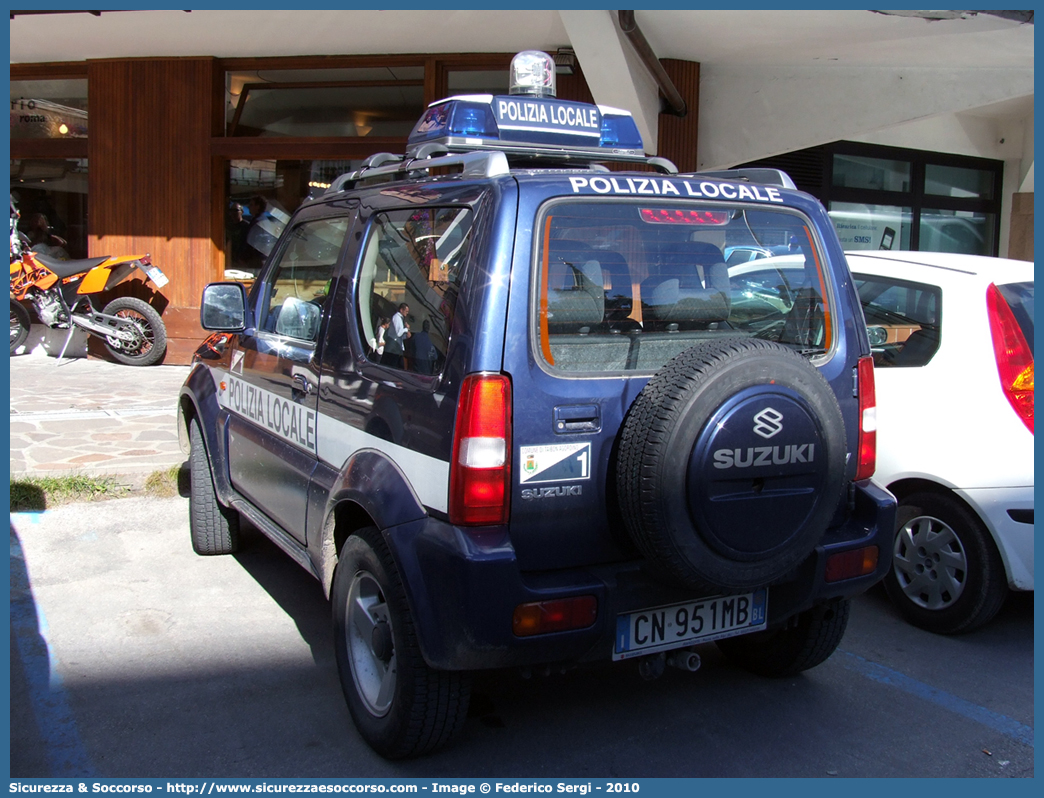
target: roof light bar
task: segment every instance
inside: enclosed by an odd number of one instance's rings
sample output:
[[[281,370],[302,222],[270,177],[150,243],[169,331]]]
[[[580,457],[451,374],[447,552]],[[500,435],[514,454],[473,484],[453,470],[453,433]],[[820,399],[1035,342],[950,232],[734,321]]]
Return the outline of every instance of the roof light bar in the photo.
[[[430,105],[413,130],[408,140],[407,155],[428,143],[438,143],[453,151],[492,149],[533,157],[572,158],[589,161],[599,159],[645,161],[644,144],[632,115],[621,109],[556,99],[554,95],[554,61],[547,53],[528,51],[517,56],[512,71],[511,95],[464,95],[447,98]]]

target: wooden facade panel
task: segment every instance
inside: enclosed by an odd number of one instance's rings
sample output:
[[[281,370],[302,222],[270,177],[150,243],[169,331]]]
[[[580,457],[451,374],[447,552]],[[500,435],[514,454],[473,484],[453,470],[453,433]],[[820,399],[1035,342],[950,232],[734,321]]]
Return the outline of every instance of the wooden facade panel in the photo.
[[[678,117],[668,113],[659,115],[659,128],[658,155],[672,160],[678,167],[681,172],[690,172],[698,169],[697,150],[698,137],[700,65],[696,62],[674,59],[660,59],[664,69],[687,104],[688,112],[685,117]]]
[[[210,141],[214,131],[214,84],[217,61],[208,58],[95,61],[89,63],[89,111],[92,133],[88,140],[90,215],[88,222],[90,255],[150,253],[172,282],[160,292],[172,307],[197,307],[199,286],[218,277],[223,234],[213,211],[214,164],[210,156]]]

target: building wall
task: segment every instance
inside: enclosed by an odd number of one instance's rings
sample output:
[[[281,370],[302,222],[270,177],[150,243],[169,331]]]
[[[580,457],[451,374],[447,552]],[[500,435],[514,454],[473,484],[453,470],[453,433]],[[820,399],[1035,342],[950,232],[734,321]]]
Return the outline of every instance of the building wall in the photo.
[[[1034,261],[1034,193],[1016,193],[1013,197],[1010,235],[1008,245],[1008,257],[1019,260]]]
[[[88,63],[90,135],[88,145],[90,213],[89,228],[89,255],[149,253],[171,282],[157,293],[139,281],[129,282],[119,289],[145,298],[163,313],[170,341],[167,362],[186,362],[203,334],[197,320],[201,286],[221,276],[222,217],[215,201],[215,187],[220,188],[219,165],[210,156],[210,138],[221,130],[220,105],[215,108],[216,88],[223,88],[223,74],[218,75],[218,63],[214,58],[96,60]]]

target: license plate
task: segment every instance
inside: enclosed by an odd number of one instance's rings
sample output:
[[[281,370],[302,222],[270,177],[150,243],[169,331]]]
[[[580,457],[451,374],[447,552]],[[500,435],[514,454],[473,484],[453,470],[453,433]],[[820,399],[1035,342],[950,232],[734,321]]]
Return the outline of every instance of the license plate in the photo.
[[[760,589],[748,594],[712,597],[661,607],[647,609],[618,616],[613,660],[620,660],[686,646],[699,642],[707,642],[765,629],[767,614],[767,589]]]
[[[155,266],[150,266],[145,270],[147,274],[156,286],[157,288],[161,288],[166,285],[169,281],[161,270]]]

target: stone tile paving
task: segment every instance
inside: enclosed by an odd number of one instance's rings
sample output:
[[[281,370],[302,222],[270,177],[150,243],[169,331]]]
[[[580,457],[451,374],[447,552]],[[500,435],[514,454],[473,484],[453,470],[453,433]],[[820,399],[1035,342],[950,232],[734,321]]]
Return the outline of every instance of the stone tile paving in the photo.
[[[185,458],[179,447],[176,426],[176,405],[178,392],[190,368],[185,366],[130,367],[98,360],[78,359],[61,362],[39,354],[10,358],[10,403],[11,475],[54,475],[78,473],[97,475],[130,475],[147,473],[183,463]]]

